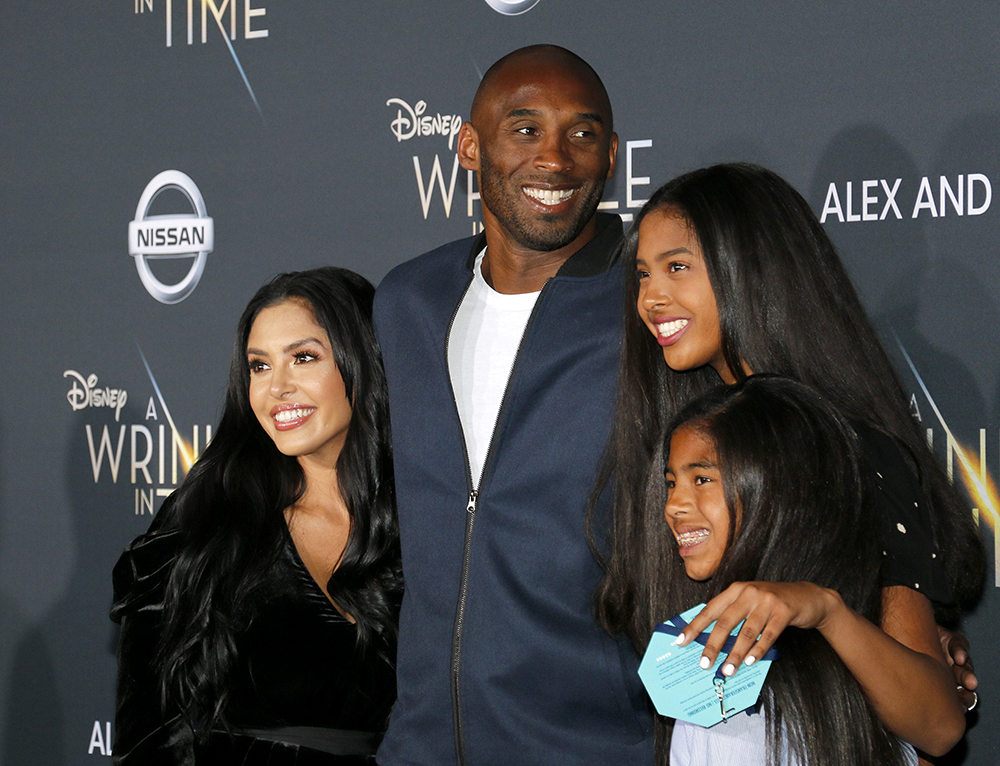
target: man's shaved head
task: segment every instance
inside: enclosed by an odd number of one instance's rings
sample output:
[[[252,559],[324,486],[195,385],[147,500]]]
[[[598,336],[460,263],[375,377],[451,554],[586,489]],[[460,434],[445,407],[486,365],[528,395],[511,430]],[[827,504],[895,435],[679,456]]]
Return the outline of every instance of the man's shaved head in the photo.
[[[518,49],[506,55],[493,64],[483,76],[474,98],[471,110],[471,123],[479,126],[484,113],[513,82],[519,84],[530,80],[533,73],[538,74],[558,68],[571,75],[580,82],[586,84],[607,115],[607,132],[613,132],[613,115],[610,101],[602,81],[594,69],[583,59],[573,52],[559,46],[547,44],[537,44]]]
[[[606,182],[613,174],[618,141],[613,131],[611,106],[600,78],[584,60],[570,51],[554,45],[536,45],[516,50],[497,61],[485,74],[475,96],[470,119],[459,130],[457,149],[459,161],[463,168],[477,172],[485,227],[490,252],[502,259],[504,252],[518,253],[510,257],[535,259],[555,268],[596,234],[596,213]]]

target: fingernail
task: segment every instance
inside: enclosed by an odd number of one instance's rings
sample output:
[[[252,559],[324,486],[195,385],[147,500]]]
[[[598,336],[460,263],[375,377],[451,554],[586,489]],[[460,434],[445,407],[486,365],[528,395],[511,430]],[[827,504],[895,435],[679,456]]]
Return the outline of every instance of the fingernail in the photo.
[[[699,662],[700,667],[707,670],[711,666],[711,662],[708,657],[702,656]]]
[[[682,646],[685,642],[686,638],[683,632],[678,634],[674,642],[675,645]]]
[[[735,671],[735,666],[731,663],[727,663],[722,670],[723,675],[727,676],[731,676]]]
[[[745,665],[749,666],[753,664],[756,660],[755,656],[749,655],[748,655],[745,660]]]

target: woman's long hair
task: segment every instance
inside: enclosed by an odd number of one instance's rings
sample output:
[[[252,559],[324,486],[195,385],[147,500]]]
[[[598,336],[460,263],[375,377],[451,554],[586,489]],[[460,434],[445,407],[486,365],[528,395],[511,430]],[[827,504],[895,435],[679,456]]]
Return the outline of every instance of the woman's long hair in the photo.
[[[658,568],[667,594],[667,616],[707,600],[736,581],[809,582],[838,591],[845,603],[877,625],[881,618],[879,519],[871,497],[874,486],[862,473],[863,454],[852,428],[827,401],[808,387],[786,378],[758,374],[733,386],[714,389],[691,402],[670,423],[662,450],[667,454],[670,436],[681,427],[694,428],[714,441],[727,506],[730,510],[730,541],[719,567],[711,579],[700,583],[687,578],[673,535]],[[783,748],[811,766],[905,763],[898,741],[886,730],[856,680],[818,631],[788,628],[777,641],[783,657],[771,665],[762,696],[768,722],[768,750],[773,764],[781,763]],[[662,518],[664,502],[657,502]]]
[[[284,510],[295,503],[305,489],[303,472],[296,458],[283,455],[258,422],[249,402],[248,336],[261,310],[291,299],[306,303],[326,332],[352,408],[350,425],[336,466],[339,489],[351,518],[350,534],[341,559],[328,584],[330,597],[356,620],[358,651],[389,651],[396,628],[396,607],[402,584],[393,482],[387,391],[380,353],[371,320],[374,289],[366,279],[348,270],[332,267],[279,275],[256,292],[240,318],[222,416],[214,438],[172,497],[172,515],[182,540],[166,589],[161,638],[155,660],[160,680],[161,703],[178,706],[198,734],[204,736],[221,718],[227,702],[227,678],[235,659],[235,633],[251,616],[241,608],[250,593],[265,581],[286,540]]]
[[[804,199],[787,182],[766,169],[746,164],[725,164],[697,170],[666,183],[647,201],[622,245],[625,276],[624,332],[617,405],[611,440],[597,489],[612,479],[616,491],[609,545],[593,540],[606,571],[596,594],[597,619],[612,633],[625,632],[641,651],[657,621],[663,618],[667,590],[658,577],[666,543],[662,507],[654,508],[648,502],[648,488],[659,483],[663,466],[655,464],[657,444],[666,424],[692,397],[720,383],[711,367],[676,373],[665,365],[661,349],[637,314],[638,282],[632,271],[641,221],[654,210],[680,215],[692,226],[701,247],[719,311],[722,349],[726,364],[739,381],[745,378],[744,362],[752,372],[779,374],[805,383],[823,394],[849,419],[868,425],[892,437],[913,468],[931,508],[933,530],[957,610],[938,610],[938,620],[951,620],[978,600],[985,578],[985,554],[969,512],[934,457],[909,410],[907,397],[831,241]]]

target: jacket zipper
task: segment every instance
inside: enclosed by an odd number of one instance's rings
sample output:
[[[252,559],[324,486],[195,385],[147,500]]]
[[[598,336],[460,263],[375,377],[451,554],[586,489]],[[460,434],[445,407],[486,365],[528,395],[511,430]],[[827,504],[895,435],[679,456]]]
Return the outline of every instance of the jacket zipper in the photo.
[[[448,356],[452,329],[459,310],[467,295],[472,283],[471,279],[454,311],[449,324],[445,342],[445,359],[450,391],[462,432],[462,445],[465,462],[468,491],[464,546],[459,595],[453,631],[451,667],[451,689],[457,766],[465,766],[464,741],[460,692],[461,648],[465,608],[467,599],[472,536],[480,494],[479,489],[483,484],[493,459],[493,447],[497,428],[502,421],[507,405],[510,386],[518,367],[524,342],[533,324],[541,302],[551,282],[551,277],[544,284],[530,314],[517,349],[488,445],[485,459],[478,486],[473,486],[470,459],[453,386],[451,380]]]

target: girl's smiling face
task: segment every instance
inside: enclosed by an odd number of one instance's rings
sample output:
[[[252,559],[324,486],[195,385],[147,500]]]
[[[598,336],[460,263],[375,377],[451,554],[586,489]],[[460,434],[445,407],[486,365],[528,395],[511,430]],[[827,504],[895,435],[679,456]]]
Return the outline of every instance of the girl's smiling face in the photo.
[[[680,372],[711,365],[725,383],[735,383],[735,378],[724,361],[717,304],[700,244],[693,228],[683,216],[668,209],[648,213],[640,224],[636,266],[639,288],[637,308],[640,317],[662,348],[664,359],[671,369]]]
[[[725,500],[720,469],[718,465],[714,440],[704,431],[687,424],[675,431],[671,439],[665,477],[667,486],[666,520],[678,543],[688,576],[695,580],[706,580],[716,572],[729,543],[730,513]]]

